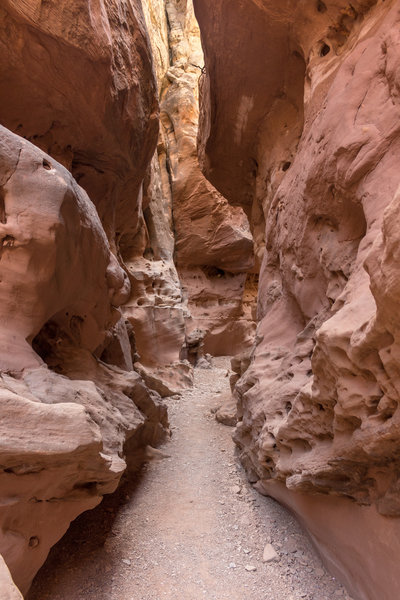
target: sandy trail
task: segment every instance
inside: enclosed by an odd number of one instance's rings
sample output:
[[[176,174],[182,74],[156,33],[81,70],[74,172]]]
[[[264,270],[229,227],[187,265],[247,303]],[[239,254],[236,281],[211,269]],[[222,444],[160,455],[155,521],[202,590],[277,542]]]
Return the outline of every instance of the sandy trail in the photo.
[[[162,449],[172,457],[148,464],[134,482],[126,480],[116,494],[106,498],[98,508],[79,517],[72,525],[68,533],[52,551],[48,561],[37,577],[28,598],[34,600],[314,600],[350,599],[343,589],[324,569],[307,538],[291,515],[271,499],[261,497],[249,485],[236,458],[231,437],[232,429],[216,423],[211,410],[217,406],[219,394],[229,389],[228,358],[217,358],[211,370],[195,369],[195,387],[178,398],[168,399],[172,438]],[[265,543],[272,543],[280,559],[269,564],[261,561]]]

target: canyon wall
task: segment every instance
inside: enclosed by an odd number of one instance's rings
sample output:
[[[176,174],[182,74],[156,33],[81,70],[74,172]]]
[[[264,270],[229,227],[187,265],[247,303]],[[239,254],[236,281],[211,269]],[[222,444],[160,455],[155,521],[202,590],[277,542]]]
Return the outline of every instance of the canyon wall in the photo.
[[[158,126],[158,101],[150,49],[140,2],[107,0],[94,5],[83,0],[42,2],[6,1],[0,6],[0,120],[3,126],[0,130],[0,323],[1,466],[0,471],[0,550],[18,587],[25,593],[52,545],[64,534],[71,520],[84,511],[97,505],[105,494],[114,491],[127,464],[134,464],[140,447],[158,442],[168,430],[166,410],[157,393],[151,392],[134,369],[134,332],[118,307],[130,300],[133,284],[124,257],[130,257],[141,234],[142,183],[157,142]]]
[[[199,154],[203,172],[233,206],[241,206],[249,217],[255,240],[257,260],[262,261],[257,313],[259,322],[250,366],[235,386],[239,417],[234,437],[250,479],[261,493],[270,494],[294,510],[310,532],[331,570],[340,576],[356,599],[391,600],[400,594],[397,559],[400,527],[399,311],[399,168],[399,39],[400,2],[393,0],[316,0],[312,2],[253,0],[233,5],[228,1],[194,0],[205,53],[206,74],[202,82]]]
[[[192,363],[205,354],[229,354],[251,345],[255,328],[255,316],[256,274],[247,275],[254,271],[253,240],[247,217],[241,207],[231,207],[225,198],[209,183],[200,170],[196,151],[199,113],[198,106],[198,86],[203,74],[203,58],[199,31],[191,1],[166,0],[162,2],[154,0],[145,0],[144,5],[157,74],[160,100],[160,132],[158,148],[154,158],[148,194],[150,199],[160,189],[168,201],[171,213],[168,218],[173,230],[174,242],[173,250],[169,255],[169,265],[174,261],[180,286],[184,325],[185,337],[180,356]],[[174,323],[170,320],[168,327],[172,328]]]
[[[62,536],[72,519],[100,502],[104,494],[113,492],[127,466],[135,467],[144,445],[157,443],[168,431],[166,406],[159,400],[191,385],[193,364],[207,365],[205,353],[223,354],[251,346],[255,327],[256,270],[253,257],[253,240],[246,214],[240,206],[232,207],[201,173],[196,152],[198,120],[198,83],[204,63],[192,3],[167,0],[101,0],[95,4],[84,0],[5,0],[0,7],[0,296],[0,391],[1,397],[0,550],[19,589],[25,593],[51,547]]]

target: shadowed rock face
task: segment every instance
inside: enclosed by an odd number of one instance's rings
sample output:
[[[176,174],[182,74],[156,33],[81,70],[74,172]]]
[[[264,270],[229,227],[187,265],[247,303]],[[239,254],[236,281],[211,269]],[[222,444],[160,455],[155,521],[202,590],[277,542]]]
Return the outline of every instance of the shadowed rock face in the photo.
[[[50,548],[64,533],[73,518],[99,503],[103,494],[113,492],[126,466],[124,456],[140,446],[157,442],[167,427],[166,410],[156,395],[149,392],[138,374],[109,366],[94,357],[109,331],[121,317],[117,307],[128,298],[130,288],[128,278],[113,256],[94,206],[66,169],[49,156],[25,140],[0,127],[0,186],[1,208],[0,237],[0,316],[1,320],[0,385],[1,408],[0,433],[0,549],[19,588],[26,592],[34,575],[45,559]]]
[[[152,73],[151,56],[140,3],[136,0],[103,0],[93,3],[82,0],[52,0],[48,2],[13,0],[5,0],[0,6],[0,68],[1,76],[0,122],[13,131],[27,138],[68,168],[95,204],[111,244],[116,234],[119,247],[129,246],[139,226],[140,205],[137,201],[144,174],[154,149],[158,128],[158,111],[155,81]]]
[[[133,332],[128,328],[118,309],[134,293],[121,254],[131,256],[142,225],[142,182],[158,136],[158,106],[151,54],[140,3],[135,0],[88,2],[37,1],[2,2],[0,9],[0,123],[39,146],[41,150],[3,128],[0,132],[0,340],[1,450],[0,549],[18,586],[25,593],[52,545],[62,536],[73,518],[99,503],[103,495],[114,490],[128,462],[134,461],[140,447],[157,442],[167,429],[166,409],[133,370],[134,351]]]
[[[309,528],[331,567],[340,574],[357,598],[397,598],[400,585],[395,561],[400,511],[398,475],[399,471],[400,425],[398,381],[398,248],[399,172],[397,167],[399,115],[398,88],[399,2],[284,2],[277,7],[272,1],[247,2],[234,7],[228,2],[215,3],[195,1],[205,49],[207,78],[204,82],[200,141],[205,173],[232,203],[250,207],[259,232],[265,217],[265,242],[259,289],[257,342],[250,367],[236,386],[240,420],[234,436],[249,474],[262,493],[270,493],[294,508]],[[374,560],[374,581],[364,576]],[[259,256],[263,236],[257,237]],[[371,528],[362,536],[359,529]]]

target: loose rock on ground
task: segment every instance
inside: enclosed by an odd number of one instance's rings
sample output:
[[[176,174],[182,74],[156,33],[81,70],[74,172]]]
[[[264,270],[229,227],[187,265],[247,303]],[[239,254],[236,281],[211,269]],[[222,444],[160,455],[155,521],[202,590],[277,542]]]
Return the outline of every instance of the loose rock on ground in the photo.
[[[339,583],[326,572],[307,537],[292,516],[274,501],[259,495],[248,483],[237,460],[231,436],[232,429],[216,422],[214,415],[220,393],[228,389],[229,379],[226,375],[229,362],[226,358],[213,359],[213,370],[195,369],[195,388],[169,400],[172,437],[162,450],[171,457],[149,462],[134,483],[127,479],[116,494],[106,498],[98,508],[79,517],[63,540],[52,550],[49,560],[38,576],[29,596],[29,600],[200,600],[329,600],[333,597],[351,600]],[[275,560],[264,562],[263,557],[268,544],[278,554]]]

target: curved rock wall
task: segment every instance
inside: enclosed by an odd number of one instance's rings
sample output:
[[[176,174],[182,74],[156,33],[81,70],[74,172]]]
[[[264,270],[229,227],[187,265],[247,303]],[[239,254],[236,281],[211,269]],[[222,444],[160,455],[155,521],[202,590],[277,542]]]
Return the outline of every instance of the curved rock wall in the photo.
[[[123,258],[130,257],[142,233],[142,183],[158,137],[158,104],[150,49],[140,2],[106,0],[96,3],[79,0],[72,2],[3,2],[0,8],[0,120],[5,127],[0,128],[0,368],[1,422],[0,465],[0,549],[20,590],[25,593],[52,545],[62,536],[73,518],[99,503],[104,495],[115,489],[127,463],[135,462],[139,447],[158,442],[168,429],[166,410],[157,393],[151,393],[134,369],[134,334],[118,309],[136,292]]]
[[[117,308],[129,294],[129,281],[112,253],[94,206],[66,169],[31,143],[0,127],[0,194],[2,207],[0,265],[1,330],[0,375],[1,414],[0,427],[0,549],[18,587],[25,593],[34,575],[44,561],[51,546],[63,535],[72,519],[82,512],[98,504],[104,494],[114,491],[126,466],[125,458],[135,447],[159,441],[167,427],[166,410],[156,394],[150,393],[137,373],[124,371],[96,359],[96,353],[110,330],[121,319]]]
[[[140,1],[134,0],[101,0],[93,4],[84,0],[39,1],[5,0],[0,7],[0,70],[1,74],[0,117],[2,124],[20,135],[24,136],[71,170],[78,183],[85,189],[96,206],[109,239],[113,243],[116,235],[121,247],[129,246],[138,226],[138,218],[133,218],[132,205],[139,209],[137,198],[144,174],[153,151],[158,128],[158,111],[155,82],[152,73],[151,55]]]
[[[389,600],[399,595],[397,559],[399,525],[399,451],[400,447],[398,373],[398,245],[399,173],[397,168],[399,111],[398,90],[399,1],[286,2],[278,6],[270,0],[251,1],[232,7],[231,2],[194,1],[205,50],[207,79],[204,83],[200,144],[203,170],[232,203],[242,205],[255,221],[258,254],[261,258],[261,224],[265,218],[265,241],[258,302],[258,328],[252,363],[236,387],[240,419],[235,436],[245,468],[262,493],[270,493],[293,508],[308,527],[332,569],[344,579],[356,598]]]
[[[253,243],[247,219],[241,207],[232,208],[200,172],[196,156],[198,80],[203,62],[192,3],[152,0],[143,4],[138,0],[4,1],[0,8],[0,123],[0,201],[0,394],[2,398],[0,448],[0,550],[23,594],[49,551],[77,515],[99,503],[104,494],[114,491],[124,470],[138,458],[142,446],[156,443],[168,430],[166,411],[157,392],[166,397],[191,384],[192,364],[205,352],[224,353],[251,343],[254,323],[255,274],[247,284],[247,271],[253,268]],[[159,102],[161,98],[163,128],[157,145]]]

